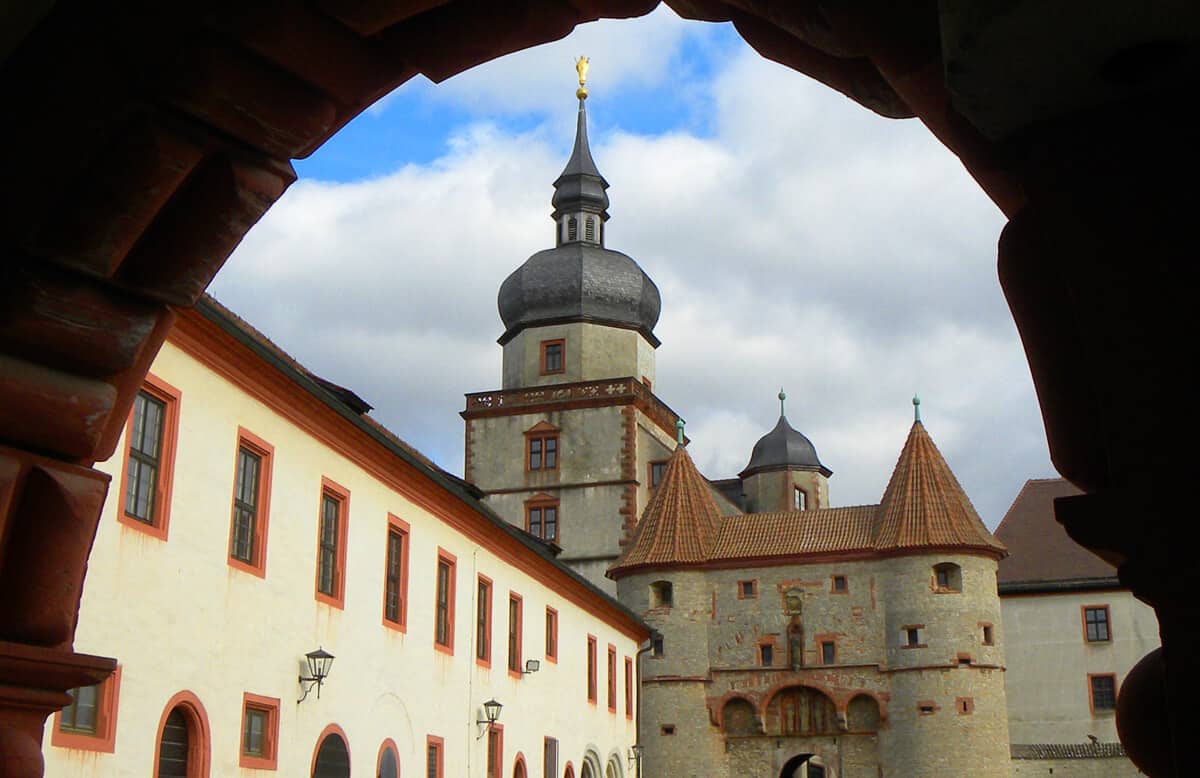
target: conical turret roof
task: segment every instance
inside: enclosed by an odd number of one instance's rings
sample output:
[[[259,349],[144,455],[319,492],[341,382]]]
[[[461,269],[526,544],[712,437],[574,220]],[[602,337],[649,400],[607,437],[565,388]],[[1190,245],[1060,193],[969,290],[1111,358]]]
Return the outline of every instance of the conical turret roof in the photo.
[[[707,561],[716,543],[721,523],[721,515],[707,481],[699,472],[683,445],[679,445],[670,458],[663,476],[643,514],[625,551],[607,573],[613,578],[637,568],[683,565]]]
[[[901,550],[925,548],[967,548],[983,550],[1002,556],[1007,553],[1004,545],[994,538],[986,528],[958,481],[919,419],[913,425],[877,511],[874,545],[877,550]]]

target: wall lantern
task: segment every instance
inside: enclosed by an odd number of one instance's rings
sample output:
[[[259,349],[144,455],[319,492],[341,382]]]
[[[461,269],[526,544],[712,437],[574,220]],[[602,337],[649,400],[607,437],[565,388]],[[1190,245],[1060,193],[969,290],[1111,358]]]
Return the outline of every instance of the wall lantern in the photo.
[[[498,719],[503,705],[498,701],[493,698],[483,704],[484,719],[477,719],[476,725],[486,725],[484,732],[490,731],[492,726]],[[477,740],[482,737],[482,732],[477,738]]]
[[[299,676],[299,681],[304,691],[302,697],[298,700],[297,704],[304,701],[315,684],[318,698],[320,698],[320,690],[324,680],[328,676],[335,656],[319,648],[306,654],[309,676]]]
[[[530,659],[525,662],[525,667],[522,674],[530,674],[538,672],[540,668],[540,660],[534,659]]]

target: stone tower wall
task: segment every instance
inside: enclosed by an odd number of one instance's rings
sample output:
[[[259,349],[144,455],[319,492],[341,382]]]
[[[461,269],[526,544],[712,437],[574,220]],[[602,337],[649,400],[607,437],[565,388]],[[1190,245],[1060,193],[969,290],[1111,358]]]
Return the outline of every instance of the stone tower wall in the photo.
[[[748,508],[749,512],[762,512],[789,511],[793,509],[794,489],[797,485],[807,493],[807,509],[830,507],[828,481],[820,472],[804,470],[787,470],[781,469],[756,473],[744,479],[742,483],[743,491],[750,503]]]
[[[885,642],[891,691],[887,728],[881,730],[880,759],[895,775],[964,776],[983,778],[1008,778],[1010,772],[999,599],[996,588],[996,562],[989,557],[928,553],[884,559],[879,563],[886,596]],[[937,586],[936,565],[954,564],[949,587]],[[990,623],[993,645],[984,645],[984,625]],[[919,643],[909,646],[908,629],[918,629]]]
[[[655,348],[636,330],[583,322],[525,328],[503,347],[502,388],[509,389],[628,377],[655,381]],[[542,341],[564,339],[564,371],[542,375],[541,350]]]

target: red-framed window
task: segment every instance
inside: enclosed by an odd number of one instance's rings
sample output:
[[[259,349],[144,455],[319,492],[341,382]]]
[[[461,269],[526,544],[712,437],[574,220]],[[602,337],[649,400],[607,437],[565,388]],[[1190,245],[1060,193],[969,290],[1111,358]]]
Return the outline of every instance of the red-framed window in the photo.
[[[518,678],[522,677],[523,663],[522,653],[523,649],[523,601],[521,596],[510,591],[508,605],[508,669],[510,676]]]
[[[1093,714],[1106,714],[1114,712],[1116,708],[1117,693],[1118,689],[1116,674],[1106,673],[1108,674],[1088,674],[1088,688],[1090,709]]]
[[[318,601],[340,609],[344,607],[347,538],[350,496],[350,491],[324,476],[322,481],[318,517],[316,584],[315,596]]]
[[[754,599],[758,597],[758,584],[757,580],[741,580],[737,582],[737,593],[738,599]]]
[[[1083,622],[1084,638],[1086,643],[1111,642],[1111,622],[1110,609],[1108,605],[1086,605],[1081,607],[1081,617]]]
[[[587,654],[586,658],[587,686],[587,701],[592,704],[596,704],[597,700],[597,638],[593,635],[588,634],[587,637]]]
[[[565,339],[541,340],[540,347],[540,375],[558,374],[565,372]]]
[[[544,737],[543,756],[543,778],[558,778],[558,756],[559,744],[557,738]]]
[[[545,621],[545,657],[547,661],[557,663],[558,655],[558,612],[553,608],[547,606]]]
[[[819,651],[820,663],[824,665],[832,665],[837,663],[837,644],[836,640],[833,636],[823,635],[818,635],[816,638]]]
[[[665,474],[668,460],[657,460],[648,463],[648,484],[651,489],[656,488],[661,482]]]
[[[535,432],[526,433],[526,470],[531,471],[552,471],[558,469],[559,457],[559,435],[557,430],[553,431]]]
[[[633,659],[629,657],[624,657],[624,680],[625,702],[625,715],[628,720],[633,718],[634,671],[633,664]]]
[[[426,746],[426,778],[444,778],[444,739],[433,735],[428,735]]]
[[[608,644],[607,649],[607,706],[610,713],[615,713],[617,708],[617,653],[614,644]]]
[[[239,427],[236,447],[228,563],[231,567],[265,578],[272,470],[274,451],[273,446],[244,428]]]
[[[99,684],[68,690],[72,700],[70,704],[54,714],[50,740],[52,746],[58,747],[107,753],[114,753],[121,674],[122,667],[118,665],[113,674]]]
[[[456,557],[439,547],[437,557],[435,577],[435,598],[434,643],[437,650],[450,654],[454,653],[456,566]]]
[[[409,564],[409,548],[410,524],[389,513],[384,551],[384,592],[382,622],[385,626],[402,632],[406,631],[407,619],[407,591]]]
[[[836,594],[844,594],[848,593],[848,579],[846,575],[842,574],[835,574],[831,576],[831,583],[830,592]]]
[[[280,699],[245,693],[243,699],[241,744],[239,754],[239,766],[245,768],[275,770],[277,766]]]
[[[504,766],[503,735],[503,725],[497,724],[492,724],[488,726],[487,737],[487,748],[485,772],[486,778],[503,778]]]
[[[526,531],[535,536],[548,542],[560,543],[560,524],[559,501],[548,495],[539,495],[525,503],[526,525]]]
[[[476,654],[476,661],[478,665],[485,667],[491,667],[492,645],[492,627],[493,583],[491,579],[483,575],[479,575],[477,579],[475,632]]]
[[[117,515],[122,524],[165,541],[168,535],[173,480],[182,392],[154,375],[148,374],[142,387],[136,396],[126,429],[121,478],[122,503]]]

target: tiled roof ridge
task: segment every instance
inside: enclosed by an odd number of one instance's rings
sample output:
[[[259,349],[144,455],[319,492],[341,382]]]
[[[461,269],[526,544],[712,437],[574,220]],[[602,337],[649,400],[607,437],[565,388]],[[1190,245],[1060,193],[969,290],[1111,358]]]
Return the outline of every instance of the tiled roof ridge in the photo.
[[[876,550],[912,549],[926,547],[948,547],[981,548],[1003,556],[1006,548],[987,530],[968,497],[922,423],[916,420],[912,427],[879,505],[874,540]]]
[[[684,445],[679,445],[671,455],[661,481],[655,490],[624,552],[609,569],[609,575],[636,567],[707,562],[718,538],[722,517],[709,488],[707,479],[700,474]]]
[[[1127,756],[1123,747],[1119,742],[1088,742],[1084,743],[1061,744],[1057,743],[1045,744],[1010,744],[1011,758],[1022,760],[1077,759],[1115,758]]]

